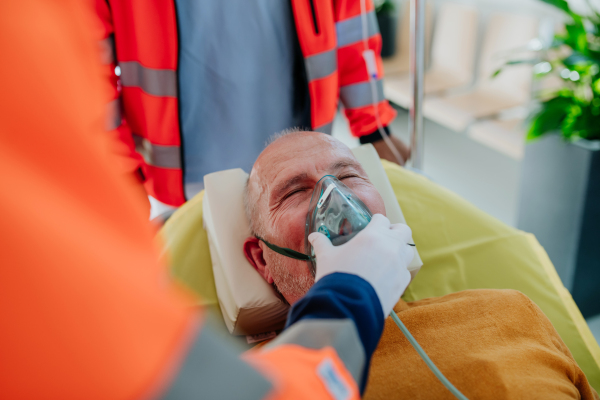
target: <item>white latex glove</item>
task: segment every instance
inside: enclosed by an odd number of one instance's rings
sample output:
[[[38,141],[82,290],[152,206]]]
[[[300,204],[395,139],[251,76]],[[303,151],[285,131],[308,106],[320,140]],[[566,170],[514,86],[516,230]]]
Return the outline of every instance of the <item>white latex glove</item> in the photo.
[[[339,272],[357,275],[371,284],[380,300],[385,318],[387,317],[406,289],[412,278],[407,268],[414,256],[414,248],[408,245],[412,235],[411,229],[407,225],[399,223],[392,225],[386,217],[380,214],[375,214],[369,224],[351,240],[339,246],[334,246],[326,236],[320,233],[314,232],[309,235],[308,240],[313,246],[317,262],[315,282],[328,274]]]

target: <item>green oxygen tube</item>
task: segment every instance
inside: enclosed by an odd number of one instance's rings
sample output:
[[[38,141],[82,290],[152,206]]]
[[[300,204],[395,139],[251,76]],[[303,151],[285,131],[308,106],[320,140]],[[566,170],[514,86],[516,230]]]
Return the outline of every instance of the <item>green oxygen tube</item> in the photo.
[[[390,315],[396,324],[429,368],[443,385],[457,398],[461,400],[468,400],[468,398],[461,393],[442,373],[432,361],[406,327],[393,310]]]

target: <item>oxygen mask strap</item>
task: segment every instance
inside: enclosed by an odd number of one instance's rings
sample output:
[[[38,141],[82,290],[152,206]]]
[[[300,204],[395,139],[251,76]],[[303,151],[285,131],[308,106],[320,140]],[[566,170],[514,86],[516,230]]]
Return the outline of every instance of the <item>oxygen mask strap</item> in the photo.
[[[288,248],[283,248],[272,244],[257,235],[256,238],[263,242],[266,246],[277,253],[287,257],[304,261],[311,262],[311,256],[296,251]]]

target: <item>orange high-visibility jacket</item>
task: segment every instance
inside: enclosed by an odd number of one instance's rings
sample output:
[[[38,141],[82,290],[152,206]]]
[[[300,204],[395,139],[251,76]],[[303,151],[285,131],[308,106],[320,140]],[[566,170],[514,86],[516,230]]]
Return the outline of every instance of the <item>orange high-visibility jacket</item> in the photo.
[[[106,54],[105,62],[113,67],[118,63],[121,71],[120,80],[113,74],[111,81],[113,85],[113,100],[108,106],[112,113],[106,125],[107,129],[114,129],[125,144],[131,160],[128,167],[133,171],[141,171],[148,194],[166,204],[178,206],[186,201],[183,186],[181,139],[179,120],[178,86],[187,84],[178,80],[178,25],[174,0],[95,0],[97,12],[103,24],[102,38]],[[368,47],[375,51],[378,75],[376,100],[374,104],[367,71],[362,54],[365,49],[362,30],[360,0],[291,0],[298,38],[304,58],[311,104],[311,125],[314,130],[329,133],[340,98],[354,136],[362,136],[376,132],[375,106],[379,111],[382,126],[387,126],[396,113],[383,97],[382,81],[383,69],[380,57],[381,41],[372,1],[366,0]],[[116,53],[116,61],[110,57]]]
[[[144,196],[136,192],[134,180],[122,174],[103,129],[104,101],[98,51],[89,29],[93,27],[94,15],[81,0],[48,1],[40,0],[0,1],[0,85],[3,94],[0,104],[0,258],[0,399],[133,399],[156,398],[167,393],[168,398],[323,399],[359,399],[355,379],[365,365],[351,373],[348,360],[343,364],[335,344],[308,349],[285,340],[285,331],[276,347],[250,355],[246,364],[233,355],[209,329],[201,329],[203,318],[188,297],[170,283],[152,245],[154,234],[143,208]],[[335,325],[319,333],[319,343],[337,327],[359,347],[345,345],[355,363],[363,353],[354,326],[337,319]],[[306,341],[315,324],[311,322],[295,332]],[[303,323],[292,325],[290,332]]]

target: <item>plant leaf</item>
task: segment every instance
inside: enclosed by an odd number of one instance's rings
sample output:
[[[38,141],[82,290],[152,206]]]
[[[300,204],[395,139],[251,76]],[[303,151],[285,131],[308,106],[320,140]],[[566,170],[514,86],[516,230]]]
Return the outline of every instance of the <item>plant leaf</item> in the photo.
[[[557,8],[558,8],[563,11],[570,14],[571,10],[569,6],[567,1],[563,0],[540,0],[542,1]]]
[[[580,18],[572,23],[565,25],[566,35],[562,36],[566,44],[576,51],[586,56],[588,52],[587,39],[587,33],[583,24],[581,18]]]
[[[527,64],[534,65],[540,62],[540,59],[524,59],[522,60],[513,60],[505,62],[503,66],[497,69],[491,76],[493,79],[497,76],[503,71],[506,66],[523,64]]]
[[[570,69],[574,69],[575,67],[582,66],[587,66],[591,63],[599,64],[599,61],[578,52],[573,52],[572,54],[563,60],[563,64]]]
[[[547,133],[561,129],[563,121],[567,115],[570,108],[573,104],[573,99],[558,96],[540,104],[540,110],[534,113],[530,127],[526,137],[528,141],[534,140]]]

